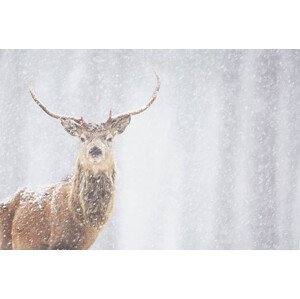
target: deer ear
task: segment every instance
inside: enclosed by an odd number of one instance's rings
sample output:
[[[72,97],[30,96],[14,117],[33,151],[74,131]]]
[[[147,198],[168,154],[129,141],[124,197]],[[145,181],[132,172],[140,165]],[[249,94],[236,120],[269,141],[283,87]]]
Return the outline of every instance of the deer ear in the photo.
[[[129,114],[121,116],[120,116],[112,120],[111,125],[111,131],[115,134],[119,134],[123,133],[126,128],[129,124],[131,120],[131,115]]]
[[[79,137],[81,135],[82,131],[82,127],[77,123],[74,120],[70,119],[63,119],[62,118],[61,123],[64,128],[70,135]]]

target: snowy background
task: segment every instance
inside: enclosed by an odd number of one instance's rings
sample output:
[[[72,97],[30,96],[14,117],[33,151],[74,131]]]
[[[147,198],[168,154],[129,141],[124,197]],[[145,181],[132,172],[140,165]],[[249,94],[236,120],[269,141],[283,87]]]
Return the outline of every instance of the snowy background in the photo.
[[[93,249],[298,249],[300,237],[300,207],[299,154],[300,51],[274,50],[52,50],[1,50],[0,55],[0,201],[7,201],[16,190],[23,186],[35,188],[57,182],[73,172],[79,146],[79,142],[64,131],[60,124],[41,111],[32,100],[28,91],[28,82],[31,78],[38,97],[54,112],[82,117],[91,122],[100,122],[106,120],[110,106],[116,114],[137,108],[145,104],[154,90],[156,82],[152,70],[152,65],[161,76],[161,91],[157,100],[147,112],[133,118],[128,128],[115,142],[115,151],[117,174],[117,192],[113,216],[94,245]]]

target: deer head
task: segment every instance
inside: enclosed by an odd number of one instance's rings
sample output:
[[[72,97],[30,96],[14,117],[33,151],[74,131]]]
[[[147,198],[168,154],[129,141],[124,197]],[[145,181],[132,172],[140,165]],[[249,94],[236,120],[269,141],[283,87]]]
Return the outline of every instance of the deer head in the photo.
[[[157,97],[160,87],[160,83],[159,76],[155,73],[157,81],[156,87],[150,99],[146,105],[137,110],[114,116],[112,116],[112,112],[110,109],[108,119],[102,123],[88,123],[81,117],[62,116],[49,111],[37,98],[30,84],[30,93],[33,99],[43,111],[53,118],[59,120],[64,128],[69,134],[78,138],[81,143],[81,147],[79,157],[80,163],[92,170],[96,171],[99,170],[104,170],[110,167],[113,163],[112,146],[114,138],[119,134],[123,133],[130,122],[132,116],[136,115],[141,113],[150,107]]]

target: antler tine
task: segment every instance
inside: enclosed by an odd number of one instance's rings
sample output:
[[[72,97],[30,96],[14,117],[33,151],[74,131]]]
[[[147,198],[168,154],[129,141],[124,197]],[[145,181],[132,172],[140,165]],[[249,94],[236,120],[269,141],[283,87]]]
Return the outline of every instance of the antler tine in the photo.
[[[108,121],[111,121],[112,119],[112,108],[111,110],[110,108],[109,113]]]
[[[84,123],[84,121],[82,117],[78,118],[74,117],[66,116],[59,115],[52,112],[47,109],[45,105],[44,105],[38,100],[36,95],[32,87],[31,82],[30,82],[29,86],[29,90],[31,95],[33,99],[40,108],[47,114],[53,118],[61,120],[64,119],[71,119],[77,122]]]
[[[137,110],[130,112],[118,115],[112,118],[114,118],[119,117],[127,115],[131,115],[131,116],[139,114],[143,112],[151,106],[157,97],[160,89],[160,78],[158,74],[154,71],[157,80],[157,84],[155,89],[150,99],[146,105]]]

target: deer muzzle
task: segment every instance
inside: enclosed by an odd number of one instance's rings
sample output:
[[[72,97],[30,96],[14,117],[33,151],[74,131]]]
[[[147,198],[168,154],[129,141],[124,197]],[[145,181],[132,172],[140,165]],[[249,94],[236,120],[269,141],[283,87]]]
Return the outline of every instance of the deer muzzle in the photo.
[[[89,152],[90,155],[94,158],[98,157],[98,156],[102,155],[102,151],[99,147],[95,146],[91,148]]]

